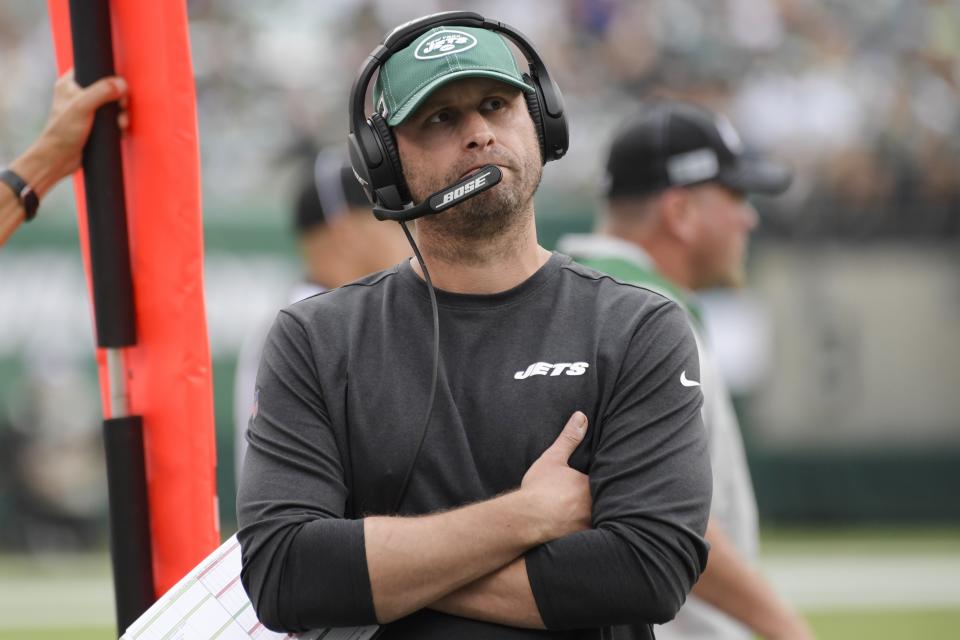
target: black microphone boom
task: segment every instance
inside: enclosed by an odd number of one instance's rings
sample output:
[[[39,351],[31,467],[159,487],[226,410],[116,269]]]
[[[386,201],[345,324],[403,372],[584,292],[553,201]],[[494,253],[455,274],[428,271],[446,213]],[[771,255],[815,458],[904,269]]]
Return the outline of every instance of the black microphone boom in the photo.
[[[428,215],[439,213],[496,185],[502,180],[502,172],[498,166],[490,164],[485,166],[456,183],[433,194],[419,204],[403,209],[385,209],[377,207],[373,207],[373,213],[378,220],[393,220],[399,222],[410,221]]]

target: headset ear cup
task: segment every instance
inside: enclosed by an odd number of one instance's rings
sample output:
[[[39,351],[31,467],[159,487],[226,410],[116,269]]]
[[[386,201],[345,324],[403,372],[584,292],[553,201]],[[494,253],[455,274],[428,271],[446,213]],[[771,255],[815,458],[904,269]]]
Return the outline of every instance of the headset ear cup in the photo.
[[[562,158],[568,149],[569,143],[569,135],[568,126],[563,110],[562,96],[555,84],[547,75],[542,78],[533,77],[529,74],[524,74],[523,78],[528,85],[534,88],[534,93],[524,93],[531,116],[537,126],[543,159],[544,163]],[[546,104],[553,104],[556,112],[548,111]]]
[[[544,136],[544,126],[539,91],[528,75],[524,74],[524,80],[534,88],[534,92],[523,92],[532,121],[537,135],[541,156],[541,161],[543,165],[546,161],[546,150]]]
[[[390,164],[394,177],[394,185],[397,189],[404,203],[410,202],[411,199],[405,178],[401,161],[393,133],[388,124],[380,114],[375,113],[370,116],[370,121],[380,140],[387,160]]]
[[[351,165],[354,173],[372,206],[376,204],[375,197],[371,185],[371,178],[369,169],[356,134],[352,133],[348,135],[348,148]]]

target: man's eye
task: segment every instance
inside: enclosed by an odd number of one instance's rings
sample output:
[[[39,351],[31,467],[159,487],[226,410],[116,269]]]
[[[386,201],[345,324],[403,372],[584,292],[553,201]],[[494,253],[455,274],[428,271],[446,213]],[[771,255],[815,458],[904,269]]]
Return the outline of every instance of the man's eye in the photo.
[[[482,108],[492,110],[497,110],[501,109],[506,105],[503,99],[495,97],[491,97],[486,99],[482,104]]]
[[[443,110],[445,111],[440,111],[432,115],[428,120],[429,123],[434,124],[439,124],[448,122],[451,118],[450,112]]]

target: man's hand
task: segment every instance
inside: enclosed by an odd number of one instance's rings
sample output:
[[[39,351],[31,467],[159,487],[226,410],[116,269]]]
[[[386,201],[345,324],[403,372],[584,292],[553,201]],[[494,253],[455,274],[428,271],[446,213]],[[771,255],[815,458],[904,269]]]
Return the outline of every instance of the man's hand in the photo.
[[[111,101],[119,101],[121,110],[118,119],[118,127],[125,132],[129,125],[129,116],[126,110],[127,102],[127,84],[120,76],[103,78],[85,88],[81,88],[74,80],[74,73],[72,69],[58,79],[54,87],[53,99],[47,123],[35,146],[46,155],[47,161],[57,169],[54,174],[56,181],[80,168],[82,151],[91,130],[95,111]]]
[[[530,496],[532,504],[538,507],[533,514],[542,525],[540,542],[546,542],[572,533],[590,528],[592,523],[592,501],[589,488],[589,477],[569,467],[568,460],[584,438],[587,428],[587,417],[577,410],[570,418],[555,441],[531,466],[522,479],[520,491]]]
[[[587,476],[569,468],[567,459],[583,439],[586,431],[586,417],[577,411],[567,423],[556,440],[527,471],[519,489],[488,500],[452,510],[419,517],[369,517],[364,519],[364,541],[371,588],[377,619],[380,623],[390,622],[434,603],[452,592],[508,566],[532,547],[590,527],[592,506]],[[512,579],[504,582],[513,610],[509,617],[494,618],[519,626],[542,626],[522,562],[510,572]],[[470,600],[471,593],[465,592],[463,596]]]
[[[72,70],[62,75],[55,85],[53,101],[45,128],[35,142],[20,156],[8,164],[9,168],[28,184],[40,199],[60,180],[80,168],[83,148],[89,135],[96,110],[107,103],[116,100],[120,101],[119,127],[124,133],[130,123],[126,109],[127,89],[125,81],[118,77],[104,78],[84,89],[75,84]],[[24,211],[13,191],[3,186],[0,190],[0,246],[24,220]]]
[[[531,507],[529,513],[540,525],[540,542],[546,542],[592,527],[592,505],[588,476],[569,467],[568,462],[570,456],[583,440],[587,426],[587,417],[580,412],[575,412],[567,422],[557,439],[529,468],[522,481],[518,494],[525,495]],[[520,557],[505,566],[451,593],[430,605],[433,609],[454,615],[521,628],[544,628],[543,622],[531,589],[524,558]]]

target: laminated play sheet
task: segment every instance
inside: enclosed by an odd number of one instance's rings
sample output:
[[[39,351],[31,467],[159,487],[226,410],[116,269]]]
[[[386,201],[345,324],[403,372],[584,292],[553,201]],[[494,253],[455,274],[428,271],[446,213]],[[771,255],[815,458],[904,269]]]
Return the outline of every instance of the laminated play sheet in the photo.
[[[241,551],[236,536],[232,536],[174,586],[127,629],[120,640],[268,640],[297,637],[301,640],[371,640],[376,634],[380,626],[347,627],[319,629],[299,634],[288,634],[271,631],[260,623],[240,581]]]

